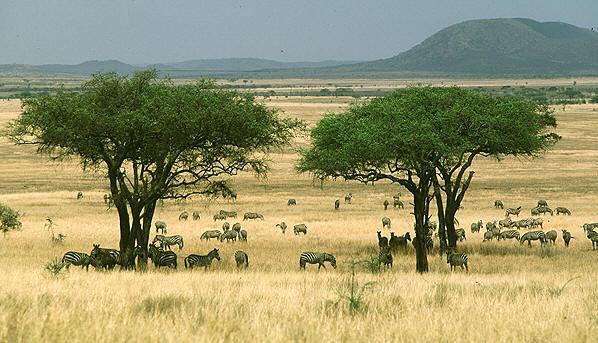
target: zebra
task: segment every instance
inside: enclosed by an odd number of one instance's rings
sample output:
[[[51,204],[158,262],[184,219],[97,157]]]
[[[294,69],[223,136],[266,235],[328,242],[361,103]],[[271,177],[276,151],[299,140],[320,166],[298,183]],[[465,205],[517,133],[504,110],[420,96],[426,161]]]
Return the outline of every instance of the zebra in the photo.
[[[389,243],[388,238],[381,235],[381,231],[377,231],[378,241],[379,246],[380,250],[385,249],[389,247]]]
[[[486,223],[486,227],[487,231],[491,231],[499,229],[499,227],[497,225],[497,221],[492,221],[494,222],[488,222]]]
[[[224,232],[228,232],[226,231],[230,230],[230,224],[228,222],[224,222],[222,226],[223,233]]]
[[[401,202],[398,198],[394,198],[396,199],[393,199],[393,206],[394,208],[398,208],[403,209],[404,207],[404,205],[402,201]]]
[[[203,232],[199,239],[201,240],[206,239],[204,240],[208,241],[212,238],[220,239],[221,233],[219,230],[208,230],[204,232]]]
[[[295,235],[299,235],[299,233],[303,233],[305,236],[307,233],[307,228],[306,224],[298,224],[293,226],[293,231]]]
[[[391,226],[391,222],[390,218],[386,217],[383,217],[382,220],[382,224],[383,228],[384,228],[388,227],[390,230]]]
[[[67,270],[71,264],[73,265],[80,266],[88,271],[89,265],[92,261],[90,255],[80,252],[68,251],[70,252],[65,253],[61,261],[65,264]]]
[[[511,227],[512,222],[513,222],[511,218],[508,215],[505,219],[501,220],[498,221],[499,227]]]
[[[221,260],[218,249],[216,247],[206,255],[202,255],[192,254],[188,255],[184,260],[185,268],[193,269],[195,267],[204,267],[205,270],[211,268],[212,262],[214,259]],[[235,256],[236,258],[236,253]]]
[[[405,249],[407,248],[407,241],[411,241],[410,233],[408,232],[403,236],[395,236],[395,232],[391,232],[391,236],[389,240],[389,246],[391,250],[392,251],[396,253],[400,248]]]
[[[479,222],[473,223],[472,223],[470,228],[472,233],[477,232],[478,232],[483,228],[483,224],[482,220],[477,221]]]
[[[153,262],[156,268],[165,267],[171,267],[175,270],[177,267],[177,256],[174,252],[170,251],[162,251],[152,244],[150,244],[148,254],[150,258]]]
[[[351,204],[352,198],[352,193],[349,193],[345,195],[344,200],[345,204]]]
[[[318,271],[322,267],[326,268],[323,262],[329,262],[335,270],[336,268],[336,261],[335,257],[331,254],[327,253],[309,252],[303,252],[300,256],[299,263],[300,269],[306,270],[306,264],[318,264]]]
[[[489,241],[493,239],[494,237],[494,235],[492,231],[488,231],[484,232],[483,241],[486,242],[484,241]]]
[[[455,230],[456,238],[460,241],[466,240],[465,229],[461,228]]]
[[[226,218],[230,218],[229,217],[233,218],[237,218],[237,212],[235,211],[229,211],[221,210],[220,209],[219,214],[226,216]]]
[[[242,268],[247,269],[249,265],[247,252],[246,254],[244,251],[236,251],[234,256],[236,262],[237,268]]]
[[[280,222],[282,223],[276,224],[276,227],[280,228],[281,231],[284,235],[285,233],[287,228],[287,224],[284,222]]]
[[[76,199],[79,200],[83,199],[84,195],[83,192],[79,191],[77,194]]]
[[[387,268],[389,267],[392,268],[393,262],[393,257],[388,246],[385,248],[380,250],[378,260],[379,265],[384,263],[384,267]]]
[[[335,210],[338,210],[340,206],[340,200],[338,199],[336,199],[334,205]]]
[[[586,223],[582,225],[582,227],[584,231],[584,233],[586,233],[590,230],[595,229],[593,228],[598,228],[598,223]]]
[[[93,248],[90,254],[91,262],[95,266],[106,270],[110,270],[114,268],[118,264],[120,264],[120,251],[114,249],[100,248],[100,244],[93,244]]]
[[[548,204],[546,200],[538,200],[537,205],[537,207],[548,207]]]
[[[437,229],[437,224],[438,226],[437,222],[433,221],[429,221],[427,224],[427,229],[433,231],[434,233]]]
[[[526,241],[528,242],[528,246],[531,247],[531,241],[534,240],[539,240],[541,244],[541,246],[545,246],[546,240],[545,233],[542,231],[529,231],[531,232],[527,232],[521,236],[520,240],[520,244],[522,244]]]
[[[230,196],[234,203],[235,201],[236,203],[237,197],[237,192],[233,191],[230,191]]]
[[[542,206],[540,207],[536,207],[531,210],[532,215],[536,215],[550,213],[552,217],[553,213],[553,210],[546,206]]]
[[[505,230],[507,231],[500,232],[500,233],[498,236],[498,240],[504,239],[503,240],[516,238],[518,240],[520,239],[520,235],[518,230]]]
[[[237,222],[233,224],[232,229],[233,230],[237,231],[238,233],[241,229],[241,224],[238,222]]]
[[[570,210],[564,207],[555,207],[556,215],[562,214],[571,216],[571,214]]]
[[[160,229],[162,232],[162,234],[166,234],[167,232],[167,224],[163,221],[157,221],[156,220],[155,225],[156,232],[157,234]]]
[[[565,247],[569,248],[569,244],[572,237],[570,232],[569,232],[565,229],[563,229],[562,232],[562,236],[564,241]]]
[[[504,209],[504,205],[502,201],[500,200],[495,200],[494,205],[495,208],[498,209]]]
[[[171,250],[170,246],[173,245],[178,245],[180,251],[182,249],[184,244],[183,239],[183,237],[179,235],[169,236],[160,235],[156,235],[151,244],[155,244],[156,242],[160,242],[160,246],[169,250]]]
[[[386,211],[389,205],[389,202],[386,198],[383,203],[384,209]]]
[[[228,243],[229,242],[232,240],[233,242],[236,241],[238,233],[234,230],[230,230],[228,231],[223,233],[220,237],[220,241],[222,242],[226,239]]]
[[[554,245],[556,240],[558,236],[556,231],[555,230],[551,230],[545,233],[545,238],[547,242],[552,242],[553,246]]]
[[[192,217],[194,221],[197,220],[201,219],[200,218],[200,213],[197,211],[193,211],[192,213]]]
[[[108,209],[111,209],[114,204],[114,200],[112,196],[113,195],[108,194],[104,194],[104,202],[106,206],[107,204]]]
[[[543,219],[541,218],[533,218],[531,227],[534,228],[538,227],[538,226],[543,229]]]
[[[539,208],[535,207],[537,208],[533,208],[530,210],[530,214],[533,216],[537,216],[541,214],[540,213]]]
[[[245,230],[240,230],[239,233],[239,241],[243,241],[247,242],[247,231]]]
[[[189,215],[187,211],[184,211],[180,213],[179,217],[179,221],[186,221],[188,219]]]
[[[264,220],[264,216],[258,213],[248,212],[244,214],[244,216],[243,220],[252,219],[259,219]]]
[[[508,208],[505,213],[505,217],[506,216],[514,215],[518,217],[522,207],[520,206],[516,208]]]
[[[219,213],[218,213],[214,215],[213,218],[214,221],[221,220],[225,220],[227,219],[226,215]]]
[[[592,243],[592,250],[595,250],[596,247],[598,247],[598,233],[597,233],[591,228],[586,231],[586,236]]]
[[[297,204],[296,199],[291,199],[293,198],[289,199],[288,198],[287,205],[288,206],[298,205]]]
[[[466,254],[461,253],[461,254],[452,251],[448,251],[446,252],[447,258],[447,264],[449,264],[452,272],[453,271],[455,270],[457,266],[459,266],[463,269],[465,269],[467,273],[468,271],[468,258]]]
[[[424,235],[425,248],[426,248],[428,252],[432,250],[434,245],[433,240],[434,239],[430,236],[426,235],[425,237]],[[412,243],[414,246],[415,247],[417,243],[416,242],[417,238],[418,239],[417,235],[412,241]]]

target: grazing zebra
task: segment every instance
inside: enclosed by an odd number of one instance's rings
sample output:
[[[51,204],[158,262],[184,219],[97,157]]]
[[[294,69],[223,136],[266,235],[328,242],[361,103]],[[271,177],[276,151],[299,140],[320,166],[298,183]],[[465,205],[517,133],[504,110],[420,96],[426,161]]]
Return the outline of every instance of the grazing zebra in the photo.
[[[525,228],[531,228],[534,222],[532,218],[528,218],[526,219],[522,219],[511,223],[510,227]]]
[[[220,209],[219,214],[226,216],[226,218],[232,217],[230,218],[236,218],[237,216],[237,212],[235,211],[229,211],[221,210]]]
[[[88,271],[89,265],[92,261],[90,255],[80,252],[68,251],[70,252],[65,253],[61,261],[66,265],[67,270],[71,264],[73,265],[80,266]]]
[[[391,222],[390,218],[386,217],[383,217],[382,220],[382,224],[383,228],[384,228],[388,227],[390,230],[391,226]]]
[[[457,266],[459,266],[463,269],[465,269],[468,273],[468,264],[467,266],[468,259],[467,255],[462,253],[460,254],[452,251],[448,251],[446,252],[447,258],[447,264],[449,264],[452,272],[453,271],[455,270]]]
[[[533,216],[537,216],[541,213],[540,212],[538,208],[533,208],[530,210],[530,214]]]
[[[295,235],[299,235],[299,233],[303,233],[305,236],[307,233],[307,226],[304,224],[296,224],[298,225],[294,225],[293,230]]]
[[[461,228],[455,230],[456,238],[460,241],[466,240],[465,229]]]
[[[494,237],[494,235],[492,231],[486,231],[485,233],[484,231],[483,241],[489,241],[493,239]]]
[[[179,235],[169,236],[160,235],[156,235],[151,244],[155,244],[156,242],[160,242],[160,246],[169,250],[171,245],[178,245],[180,251],[182,249],[184,244],[183,241],[183,237]]]
[[[83,192],[79,191],[77,194],[77,195],[76,199],[79,200],[83,199],[84,195],[83,196]]]
[[[550,213],[552,216],[553,214],[553,210],[548,207],[544,206],[540,207],[536,207],[531,210],[532,215],[536,215]]]
[[[340,200],[338,199],[336,199],[334,205],[335,210],[338,210],[340,206]]]
[[[164,234],[167,233],[167,224],[163,221],[156,221],[155,224],[156,233],[158,233],[159,230],[161,230],[163,235]]]
[[[388,247],[381,249],[380,250],[378,259],[379,265],[383,263],[385,268],[391,267],[392,269],[393,261],[393,257]]]
[[[247,242],[247,231],[245,230],[240,230],[239,233],[239,241],[243,241]]]
[[[287,204],[287,206],[297,205],[296,199],[288,199]]]
[[[226,232],[230,230],[230,224],[228,222],[224,222],[222,226],[223,233],[224,232]]]
[[[563,229],[562,232],[562,236],[564,241],[565,247],[569,248],[569,244],[572,237],[570,232],[569,232],[565,229]]]
[[[264,220],[264,216],[258,213],[256,213],[248,212],[244,214],[244,216],[243,220],[254,219],[259,219]]]
[[[352,198],[352,193],[349,193],[345,195],[344,200],[345,204],[351,204]]]
[[[388,238],[381,235],[381,231],[377,231],[378,241],[379,247],[381,250],[389,247],[389,243]]]
[[[235,222],[237,223],[233,224],[232,229],[233,230],[237,231],[238,233],[241,229],[241,224],[239,222]]]
[[[404,207],[404,205],[402,201],[401,202],[398,198],[394,198],[396,199],[393,199],[393,206],[394,208],[398,208],[403,209]]]
[[[506,216],[514,215],[518,217],[521,211],[522,206],[520,206],[516,208],[508,208],[505,213],[505,217]]]
[[[150,244],[148,253],[150,258],[154,264],[155,268],[166,267],[171,267],[175,269],[177,268],[177,256],[174,252],[170,251],[162,251],[152,244]]]
[[[571,214],[570,210],[564,207],[555,207],[556,215],[562,214],[571,216]]]
[[[499,227],[511,227],[512,222],[513,222],[511,218],[507,216],[505,219],[501,220],[498,221]]]
[[[282,223],[276,224],[276,227],[280,228],[280,229],[284,235],[285,233],[287,228],[287,224],[284,222],[280,222]]]
[[[529,231],[531,232],[527,232],[521,236],[520,240],[520,244],[522,244],[526,241],[528,242],[528,246],[531,247],[531,241],[534,240],[538,240],[541,242],[541,246],[544,246],[546,242],[545,233],[542,231]]]
[[[180,213],[179,217],[179,221],[186,221],[188,219],[189,215],[187,211],[184,211]]]
[[[245,252],[238,250],[240,251],[236,251],[234,256],[236,262],[237,268],[242,268],[247,269],[249,265],[247,252],[246,254]]]
[[[482,220],[477,221],[479,222],[473,223],[471,225],[471,231],[472,233],[479,232],[481,231],[479,230],[483,228],[483,224]]]
[[[538,200],[537,205],[537,207],[548,207],[548,204],[546,200]]]
[[[497,225],[497,221],[492,221],[494,222],[488,222],[486,223],[486,227],[487,231],[491,231],[499,229]]]
[[[545,238],[547,242],[552,242],[553,246],[554,245],[558,236],[556,231],[555,230],[551,230],[545,233]]]
[[[504,209],[504,205],[502,201],[500,200],[495,200],[494,205],[495,208],[498,209]]]
[[[500,233],[498,236],[498,240],[504,239],[503,240],[516,238],[518,240],[520,239],[520,235],[518,230],[505,230],[507,231],[500,232]]]
[[[202,255],[192,254],[188,255],[184,260],[185,268],[193,269],[195,267],[202,267],[206,270],[211,267],[213,259],[221,260],[218,249],[215,248],[206,255]],[[235,256],[236,258],[236,253]]]
[[[221,237],[220,235],[220,241],[222,242],[226,239],[228,243],[229,242],[232,240],[233,242],[236,241],[238,233],[238,232],[234,230],[229,230],[229,231],[222,233]]]
[[[110,270],[114,268],[118,264],[120,264],[120,251],[114,249],[100,248],[100,244],[93,244],[93,248],[90,254],[91,262],[95,266],[106,270]]]
[[[330,262],[331,266],[336,269],[336,260],[334,256],[330,254],[326,253],[310,252],[303,252],[300,256],[299,264],[301,269],[305,270],[306,264],[318,264],[318,271],[322,267],[326,268],[323,262]]]
[[[212,238],[220,239],[221,233],[219,230],[207,230],[200,236],[200,240],[204,240],[208,241]]]
[[[389,205],[389,201],[385,199],[383,203],[384,209],[384,210],[388,210],[387,209]]]
[[[532,222],[531,227],[533,228],[537,228],[538,226],[543,229],[543,219],[541,218],[532,218]]]
[[[227,219],[226,215],[219,213],[218,213],[214,215],[213,218],[214,221],[221,220],[225,220]]]
[[[193,211],[192,213],[192,217],[194,221],[196,220],[200,220],[200,213],[197,211]]]

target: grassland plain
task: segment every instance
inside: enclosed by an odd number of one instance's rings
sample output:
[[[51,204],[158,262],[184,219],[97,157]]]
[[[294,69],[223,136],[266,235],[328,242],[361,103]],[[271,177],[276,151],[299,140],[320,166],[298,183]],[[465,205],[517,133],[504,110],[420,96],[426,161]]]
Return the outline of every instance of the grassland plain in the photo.
[[[185,236],[185,248],[179,254],[179,268],[176,272],[150,268],[148,273],[83,271],[76,267],[57,279],[43,271],[44,264],[69,250],[89,251],[95,241],[105,247],[118,247],[118,232],[116,212],[106,210],[102,197],[107,186],[99,174],[81,172],[75,161],[57,164],[34,154],[34,147],[16,147],[0,137],[0,201],[23,212],[23,229],[0,240],[0,342],[76,341],[153,342],[287,341],[464,342],[595,342],[598,335],[598,272],[595,267],[598,257],[580,229],[582,223],[598,221],[596,210],[598,177],[598,107],[579,105],[557,113],[562,140],[547,156],[534,160],[479,160],[475,165],[476,177],[458,218],[467,232],[467,240],[459,247],[469,255],[470,272],[450,272],[445,260],[436,253],[429,257],[431,273],[416,275],[413,250],[396,257],[393,269],[373,274],[363,266],[357,267],[356,278],[361,285],[371,281],[375,283],[363,293],[359,309],[353,314],[348,307],[350,260],[368,259],[377,252],[376,235],[384,215],[392,218],[392,230],[403,235],[413,224],[409,209],[383,211],[382,202],[401,189],[394,185],[380,182],[374,186],[341,181],[328,181],[321,190],[307,175],[296,175],[292,169],[297,157],[294,148],[307,144],[307,138],[298,139],[295,147],[272,154],[272,169],[267,180],[258,180],[246,173],[233,178],[240,198],[236,203],[195,200],[182,204],[168,203],[158,210],[155,219],[169,222],[170,232]],[[482,243],[482,234],[470,234],[469,223],[502,218],[504,213],[491,207],[494,199],[502,199],[506,206],[524,206],[524,217],[539,198],[546,199],[551,206],[568,206],[574,215],[545,217],[545,229],[569,229],[575,238],[566,250],[560,237],[554,247],[545,248],[520,246],[516,241]],[[200,242],[199,237],[204,230],[221,226],[210,218],[219,209],[262,212],[266,220],[241,222],[249,233],[248,243]],[[353,100],[349,98],[273,98],[268,103],[313,125],[325,112],[341,110]],[[304,250],[335,253],[339,265],[337,269],[299,271],[298,256]],[[220,248],[222,258],[209,272],[184,270],[181,259],[189,253],[206,253],[214,247]],[[0,128],[21,111],[19,101],[0,101]],[[307,223],[308,236],[281,235],[274,225],[281,221],[291,224]],[[43,226],[48,216],[56,223],[55,231],[68,236],[63,244],[53,244]],[[233,254],[239,248],[249,253],[250,268],[242,273],[235,269]],[[181,210],[199,210],[202,216],[199,221],[178,222],[177,217]],[[351,191],[354,195],[353,203],[334,212],[333,201]],[[286,206],[287,198],[297,198],[298,206]],[[76,191],[84,191],[84,199],[76,201]],[[405,203],[409,201],[406,191],[402,190]]]

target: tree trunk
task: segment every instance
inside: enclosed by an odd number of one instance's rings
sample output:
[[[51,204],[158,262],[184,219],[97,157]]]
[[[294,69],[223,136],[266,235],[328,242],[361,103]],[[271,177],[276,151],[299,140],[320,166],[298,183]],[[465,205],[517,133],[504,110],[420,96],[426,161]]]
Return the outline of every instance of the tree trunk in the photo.
[[[438,236],[439,234],[440,248],[440,254],[442,255],[445,250],[446,252],[447,244],[447,239],[445,227],[446,227],[446,222],[444,214],[444,208],[442,200],[442,195],[439,186],[436,181],[434,186],[435,190],[435,196],[437,204],[438,216],[439,231]]]
[[[456,208],[453,201],[447,197],[447,204],[445,212],[446,230],[447,231],[448,245],[451,248],[456,248],[457,242],[457,238],[455,230],[455,220]]]
[[[145,207],[140,235],[138,242],[138,246],[141,248],[141,252],[138,258],[139,264],[141,270],[146,270],[147,266],[149,240],[151,232],[151,226],[155,212],[156,205],[157,201],[150,201]]]
[[[420,273],[429,272],[427,257],[426,240],[426,231],[424,227],[426,220],[427,213],[425,212],[426,206],[427,190],[421,194],[414,194],[414,214],[416,223],[415,232],[415,237],[413,241],[416,252],[416,271]]]

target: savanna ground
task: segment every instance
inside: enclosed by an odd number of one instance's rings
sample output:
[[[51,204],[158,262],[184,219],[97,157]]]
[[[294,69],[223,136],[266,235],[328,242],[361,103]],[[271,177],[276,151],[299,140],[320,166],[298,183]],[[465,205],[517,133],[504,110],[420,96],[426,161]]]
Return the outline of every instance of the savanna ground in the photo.
[[[342,181],[327,181],[321,190],[308,175],[296,175],[293,168],[297,156],[294,149],[307,143],[307,137],[299,139],[294,147],[272,154],[272,169],[267,180],[259,180],[248,174],[233,178],[240,199],[235,203],[197,199],[182,204],[168,203],[159,209],[154,219],[169,222],[169,234],[181,234],[185,240],[177,271],[122,272],[86,272],[76,267],[58,278],[43,270],[46,263],[70,250],[89,252],[94,242],[106,247],[118,247],[117,215],[103,204],[106,183],[99,174],[81,172],[75,161],[58,165],[34,154],[33,147],[18,147],[0,138],[0,201],[22,212],[23,229],[0,240],[0,342],[70,341],[138,342],[143,341],[191,342],[206,341],[335,341],[522,342],[595,342],[598,335],[598,292],[596,263],[598,256],[581,230],[582,223],[598,221],[596,212],[598,172],[598,106],[582,105],[556,109],[562,141],[543,158],[532,160],[477,161],[474,181],[458,217],[468,236],[458,247],[469,255],[469,274],[460,270],[451,273],[445,259],[436,252],[429,256],[430,272],[424,275],[416,274],[413,249],[395,258],[394,268],[374,274],[363,264],[355,268],[359,288],[373,281],[350,310],[348,299],[352,260],[367,260],[377,253],[376,231],[380,228],[383,215],[392,218],[392,231],[401,235],[412,228],[410,209],[383,211],[382,202],[401,190],[405,204],[409,202],[408,193],[394,185],[379,183],[374,186]],[[522,206],[525,218],[538,199],[546,199],[552,207],[566,206],[574,215],[545,217],[545,230],[556,229],[560,234],[555,246],[547,248],[521,246],[516,241],[482,243],[482,233],[470,234],[469,223],[503,218],[504,212],[491,207],[495,199],[502,199],[506,206]],[[266,220],[241,222],[250,234],[248,243],[199,242],[199,235],[207,229],[220,227],[211,218],[219,209],[260,212]],[[312,125],[327,112],[341,110],[354,99],[318,97],[274,97],[266,102],[285,111],[283,115],[300,117]],[[306,272],[299,271],[298,260],[301,251],[327,251],[337,256],[338,268],[321,270],[309,265]],[[204,254],[218,246],[223,260],[215,261],[211,271],[185,271],[182,258],[191,253]],[[19,114],[21,104],[16,100],[0,100],[0,127]],[[274,226],[282,220],[291,225],[305,222],[309,231],[308,236],[295,237],[290,228],[284,236]],[[48,216],[56,223],[55,231],[68,236],[63,244],[53,244],[43,224]],[[250,269],[237,272],[232,254],[240,248],[249,254]],[[201,211],[201,220],[180,222],[176,219],[182,210]],[[351,191],[354,195],[353,203],[333,211],[334,200]],[[575,238],[566,250],[559,231],[567,227]],[[298,206],[287,207],[288,198],[297,198]],[[84,191],[84,200],[76,201],[76,192]]]

